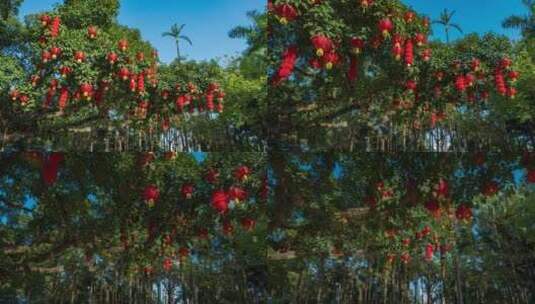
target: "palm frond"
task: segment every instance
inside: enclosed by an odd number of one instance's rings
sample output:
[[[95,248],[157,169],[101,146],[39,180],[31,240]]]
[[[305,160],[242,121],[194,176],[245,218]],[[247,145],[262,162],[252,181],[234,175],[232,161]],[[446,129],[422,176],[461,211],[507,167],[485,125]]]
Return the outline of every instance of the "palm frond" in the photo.
[[[451,26],[451,27],[456,29],[457,30],[462,34],[463,32],[462,27],[461,29],[460,25],[453,23],[449,25]]]
[[[162,37],[174,37],[174,34],[171,32],[164,32],[163,34],[162,32]]]
[[[193,45],[193,44],[190,38],[186,36],[182,35],[181,35],[177,38],[179,38],[186,41],[191,45]]]
[[[515,15],[509,17],[503,21],[502,26],[505,28],[522,28],[526,27],[529,23],[529,21],[527,18]]]

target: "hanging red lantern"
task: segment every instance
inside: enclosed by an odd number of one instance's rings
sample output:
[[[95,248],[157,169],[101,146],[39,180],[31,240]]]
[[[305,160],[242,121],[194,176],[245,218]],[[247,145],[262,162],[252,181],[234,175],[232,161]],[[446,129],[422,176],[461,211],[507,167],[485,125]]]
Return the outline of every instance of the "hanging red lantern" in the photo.
[[[45,14],[44,14],[40,16],[41,25],[44,27],[46,27],[50,24],[51,20],[51,17],[49,15]]]
[[[125,52],[128,48],[128,41],[125,39],[121,39],[118,43],[118,48],[121,52]]]
[[[404,52],[405,58],[405,62],[408,67],[411,67],[414,63],[414,50],[413,43],[411,39],[407,39],[405,43],[405,48]]]
[[[470,221],[472,218],[472,209],[466,205],[464,204],[462,204],[458,206],[458,207],[455,214],[457,219],[462,221],[462,220],[466,221]]]
[[[278,70],[271,81],[273,85],[278,85],[283,81],[289,78],[289,77],[293,72],[297,58],[297,53],[298,51],[296,46],[292,46],[285,50],[282,56],[282,61],[280,66]]]
[[[244,201],[247,199],[247,195],[248,195],[246,190],[238,186],[231,186],[228,191],[228,195],[230,200],[239,203]]]
[[[59,166],[64,159],[63,153],[57,152],[52,152],[45,160],[42,171],[42,176],[44,181],[47,186],[51,186],[56,183],[58,176],[58,172]]]
[[[80,63],[84,62],[86,58],[85,53],[82,51],[76,51],[74,55],[75,62]]]
[[[425,259],[427,262],[431,262],[433,258],[434,254],[434,246],[431,244],[427,244],[425,250]]]
[[[241,182],[247,180],[248,176],[251,174],[251,170],[247,166],[243,165],[241,165],[234,170],[233,174],[236,179],[237,180]]]
[[[276,15],[277,15],[278,19],[281,24],[285,25],[292,21],[296,19],[298,15],[296,8],[293,5],[284,3],[286,4],[280,4],[275,6],[273,10]]]
[[[183,198],[186,199],[191,199],[193,195],[194,191],[194,185],[191,183],[186,183],[181,186],[181,193]]]
[[[322,57],[326,54],[331,52],[333,50],[334,46],[332,40],[328,37],[324,35],[320,34],[319,34],[312,37],[311,41],[315,49],[315,53],[317,57]]]
[[[59,34],[60,27],[61,21],[60,17],[56,16],[50,25],[50,36],[53,37],[57,37]]]
[[[158,200],[160,196],[160,192],[158,187],[156,185],[152,184],[147,186],[146,186],[143,192],[143,198],[148,207],[150,208],[154,207],[155,204]]]
[[[220,214],[224,214],[228,212],[229,198],[228,194],[223,190],[217,190],[212,193],[211,202],[213,208]]]
[[[108,52],[107,58],[108,62],[113,65],[114,64],[116,63],[118,59],[118,55],[114,52],[110,52],[109,54]]]
[[[394,27],[392,21],[388,18],[384,18],[379,21],[378,26],[379,30],[385,38],[389,36]]]
[[[255,220],[254,220],[250,218],[246,217],[247,218],[242,218],[240,222],[242,227],[245,231],[250,231],[254,230],[256,224]]]
[[[89,26],[88,29],[87,34],[89,39],[95,39],[97,37],[98,31],[96,27],[94,26]]]

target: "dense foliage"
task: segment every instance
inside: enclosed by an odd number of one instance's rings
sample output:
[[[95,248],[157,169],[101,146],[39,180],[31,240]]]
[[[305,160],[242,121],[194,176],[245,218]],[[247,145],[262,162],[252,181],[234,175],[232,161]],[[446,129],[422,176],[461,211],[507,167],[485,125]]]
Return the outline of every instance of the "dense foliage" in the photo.
[[[462,149],[470,140],[484,146],[488,137],[501,146],[504,133],[512,140],[508,123],[517,126],[529,119],[525,114],[516,113],[513,117],[499,116],[511,108],[524,107],[529,100],[519,99],[516,81],[525,76],[517,70],[531,65],[531,59],[525,56],[526,47],[519,54],[508,38],[491,34],[481,37],[470,35],[452,44],[447,44],[437,41],[427,42],[430,31],[430,18],[421,16],[399,1],[282,1],[270,1],[271,29],[269,43],[271,47],[270,60],[271,88],[269,92],[274,124],[280,126],[281,130],[274,131],[273,137],[291,136],[295,145],[304,143],[313,150],[322,146],[340,148],[367,147],[363,138],[383,137],[387,147],[378,150],[404,149],[423,146],[420,142],[431,134],[441,133],[441,143]],[[463,134],[467,127],[457,127],[463,121],[470,121],[479,126],[482,134]],[[348,133],[351,140],[341,143],[340,138]],[[433,144],[425,144],[423,149],[429,150]],[[530,68],[526,77],[532,73]]]
[[[236,26],[228,36],[248,41],[246,51],[222,64],[216,60],[199,62],[180,57],[168,64],[160,62],[156,52],[137,30],[118,24],[119,0],[65,0],[50,11],[28,16],[23,24],[16,16],[21,1],[11,0],[0,5],[0,127],[0,303],[372,303],[532,303],[535,299],[535,245],[533,220],[535,213],[535,122],[535,44],[532,1],[524,0],[531,15],[511,17],[503,24],[523,30],[520,42],[492,33],[484,35],[469,34],[455,41],[431,40],[430,20],[397,0],[268,0],[266,12],[249,12],[250,25]],[[186,41],[178,24],[167,36]],[[443,26],[455,26],[445,10]],[[449,153],[409,153],[413,151],[445,152]]]

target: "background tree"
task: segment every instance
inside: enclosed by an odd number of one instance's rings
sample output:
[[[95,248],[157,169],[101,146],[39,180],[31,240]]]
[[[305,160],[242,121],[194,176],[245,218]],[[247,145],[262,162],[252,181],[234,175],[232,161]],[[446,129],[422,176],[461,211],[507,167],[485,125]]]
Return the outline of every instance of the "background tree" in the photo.
[[[535,33],[535,1],[531,0],[522,0],[522,2],[526,8],[528,12],[525,16],[521,16],[515,15],[509,17],[502,22],[503,27],[507,28],[520,29],[522,34],[525,38],[534,37]]]
[[[455,11],[449,11],[445,8],[444,10],[441,14],[439,19],[434,21],[433,20],[433,24],[438,24],[444,27],[444,29],[446,37],[446,42],[449,43],[450,41],[450,31],[451,29],[455,29],[460,33],[462,34],[463,32],[461,28],[458,24],[452,22],[453,17],[455,13]]]
[[[177,61],[179,64],[181,59],[180,52],[180,40],[183,40],[187,42],[192,46],[192,42],[188,36],[182,35],[182,30],[184,29],[185,25],[186,24],[183,24],[179,26],[175,23],[171,28],[169,32],[165,32],[161,35],[164,37],[170,37],[174,39],[175,41],[177,53]]]

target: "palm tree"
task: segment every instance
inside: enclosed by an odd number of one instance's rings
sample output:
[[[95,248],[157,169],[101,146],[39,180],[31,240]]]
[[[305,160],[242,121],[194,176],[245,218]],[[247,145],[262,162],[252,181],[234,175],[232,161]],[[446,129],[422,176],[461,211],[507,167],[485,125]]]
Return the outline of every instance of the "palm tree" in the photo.
[[[535,35],[535,0],[521,0],[525,7],[526,6],[528,10],[528,14],[524,16],[513,15],[504,20],[502,24],[503,28],[508,28],[521,29],[523,37],[527,37]]]
[[[238,26],[232,29],[229,33],[229,37],[233,38],[242,39],[246,39],[249,47],[244,54],[251,54],[257,51],[261,50],[265,50],[267,43],[267,13],[260,13],[256,11],[247,11],[247,17],[251,20],[253,24],[248,26]]]
[[[455,13],[455,11],[451,11],[451,12],[446,9],[440,14],[440,19],[438,20],[433,21],[433,24],[439,24],[441,25],[445,28],[446,40],[448,44],[450,40],[449,36],[450,30],[452,28],[453,28],[457,30],[462,34],[463,32],[461,28],[458,24],[454,23],[452,23],[452,18]]]
[[[169,32],[165,32],[161,35],[164,37],[171,37],[176,40],[175,41],[177,50],[177,60],[180,64],[181,55],[180,57],[180,40],[183,40],[187,42],[192,46],[192,42],[190,38],[181,34],[184,27],[185,27],[185,23],[179,26],[175,23],[171,28]]]

